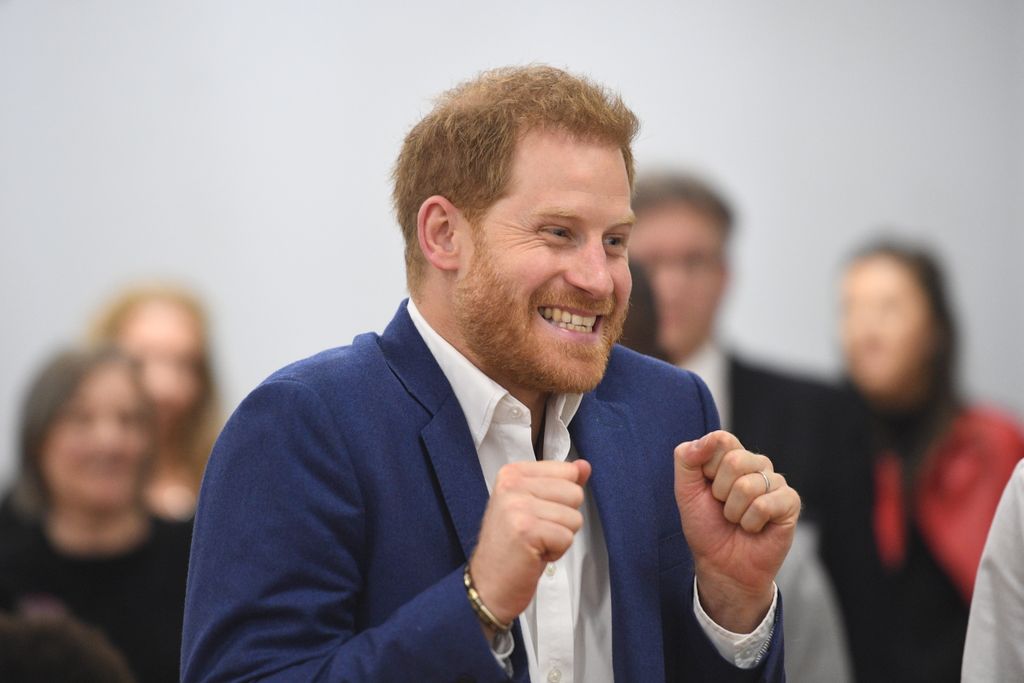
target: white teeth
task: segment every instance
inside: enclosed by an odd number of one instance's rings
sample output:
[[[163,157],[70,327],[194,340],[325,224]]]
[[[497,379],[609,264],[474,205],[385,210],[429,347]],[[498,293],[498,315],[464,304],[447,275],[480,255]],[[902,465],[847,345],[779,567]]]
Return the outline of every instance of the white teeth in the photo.
[[[574,314],[556,307],[541,307],[539,311],[543,317],[562,329],[588,333],[592,332],[598,316],[583,316],[578,314]]]

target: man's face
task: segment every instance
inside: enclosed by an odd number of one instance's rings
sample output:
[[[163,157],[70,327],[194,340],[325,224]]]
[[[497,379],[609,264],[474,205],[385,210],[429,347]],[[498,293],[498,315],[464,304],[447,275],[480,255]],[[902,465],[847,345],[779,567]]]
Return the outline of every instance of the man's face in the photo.
[[[625,249],[631,226],[630,189],[621,150],[601,143],[579,142],[560,132],[537,131],[527,134],[517,145],[508,192],[493,204],[476,226],[468,266],[459,275],[453,298],[453,312],[463,352],[489,376],[517,396],[521,392],[557,393],[589,391],[602,379],[611,348],[622,331],[631,285]]]
[[[727,276],[724,258],[724,245],[721,231],[711,217],[683,203],[672,203],[645,209],[639,217],[630,246],[631,258],[644,268],[650,280],[658,315],[658,343],[674,362],[683,362],[712,336],[715,317],[725,288]]]

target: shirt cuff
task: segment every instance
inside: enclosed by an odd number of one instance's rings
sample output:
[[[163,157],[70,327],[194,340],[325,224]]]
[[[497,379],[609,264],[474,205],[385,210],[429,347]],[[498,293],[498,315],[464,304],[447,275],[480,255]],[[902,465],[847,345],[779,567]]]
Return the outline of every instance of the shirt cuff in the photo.
[[[514,672],[511,662],[511,656],[514,649],[514,639],[511,631],[497,633],[490,644],[491,652],[498,664],[503,670],[507,676],[512,677]]]
[[[750,669],[758,665],[768,649],[773,633],[778,594],[777,585],[773,584],[773,596],[770,608],[761,623],[750,634],[738,634],[727,630],[715,623],[706,613],[700,603],[698,593],[696,576],[694,582],[694,590],[693,609],[698,622],[721,656],[739,668]]]

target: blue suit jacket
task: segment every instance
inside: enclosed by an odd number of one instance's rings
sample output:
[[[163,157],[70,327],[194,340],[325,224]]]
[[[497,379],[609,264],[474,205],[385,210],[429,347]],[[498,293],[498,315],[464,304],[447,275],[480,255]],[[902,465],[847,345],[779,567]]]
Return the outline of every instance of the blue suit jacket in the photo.
[[[462,586],[462,569],[475,544],[488,494],[470,432],[451,387],[413,325],[403,304],[383,335],[360,335],[351,346],[327,351],[276,372],[249,395],[231,417],[214,450],[204,480],[196,518],[187,593],[182,660],[183,681],[504,681]],[[673,447],[717,428],[717,416],[707,388],[692,375],[616,346],[601,385],[584,398],[569,430],[577,451],[594,465],[589,489],[595,496],[608,550],[612,601],[614,673],[617,681],[731,681],[782,680],[781,628],[776,628],[771,649],[757,670],[740,671],[720,657],[699,627],[692,610],[693,569],[673,495]],[[516,682],[529,680],[523,643],[517,627],[513,662]]]

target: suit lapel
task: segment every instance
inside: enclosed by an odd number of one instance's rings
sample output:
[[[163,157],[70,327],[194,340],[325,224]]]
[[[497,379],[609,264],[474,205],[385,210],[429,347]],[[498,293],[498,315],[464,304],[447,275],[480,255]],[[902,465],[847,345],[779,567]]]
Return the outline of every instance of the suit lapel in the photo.
[[[403,302],[380,340],[381,349],[391,369],[409,392],[432,416],[421,431],[422,442],[440,486],[444,501],[467,559],[475,546],[488,494],[479,461],[465,417],[447,379],[412,322],[407,310],[407,303]]]
[[[462,409],[446,377],[413,324],[407,310],[407,301],[403,303],[380,339],[382,352],[392,371],[410,393],[432,416],[421,431],[421,439],[440,487],[444,501],[466,559],[470,557],[477,542],[482,519],[489,496],[477,453]],[[512,661],[517,683],[529,680],[526,652],[518,620],[513,629],[516,645],[513,651]]]
[[[644,459],[630,452],[644,441],[636,438],[628,408],[621,404],[601,401],[592,393],[586,395],[569,429],[578,454],[592,464],[593,472],[589,485],[595,498],[608,552],[612,605],[613,661],[616,680],[664,680],[658,571],[656,511],[649,478],[637,468]]]
[[[421,433],[424,445],[428,453],[448,510],[465,555],[469,557],[476,544],[484,511],[488,500],[488,493],[477,454],[460,405],[453,395],[450,400],[446,401]]]

